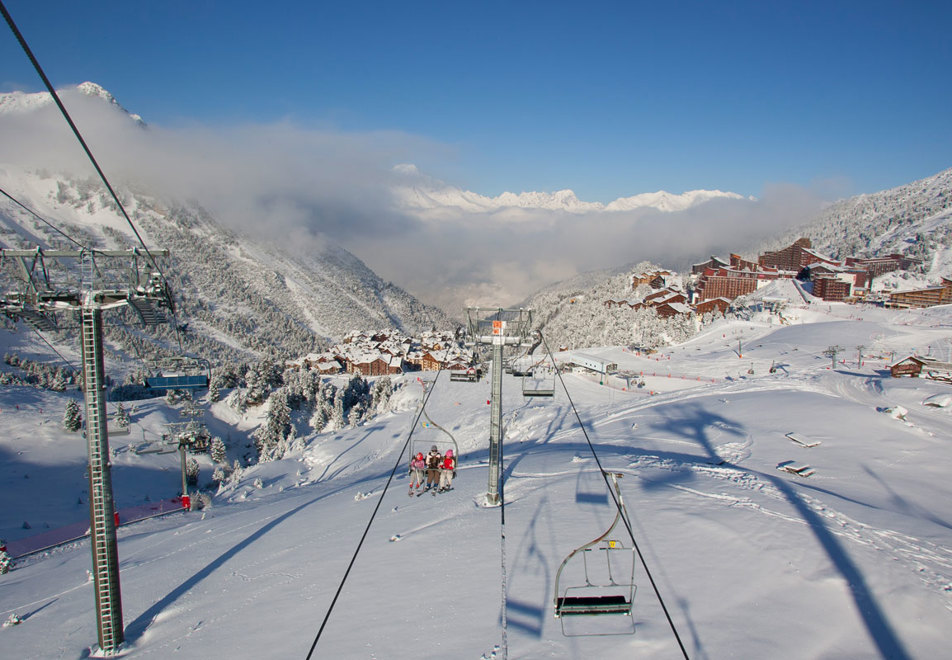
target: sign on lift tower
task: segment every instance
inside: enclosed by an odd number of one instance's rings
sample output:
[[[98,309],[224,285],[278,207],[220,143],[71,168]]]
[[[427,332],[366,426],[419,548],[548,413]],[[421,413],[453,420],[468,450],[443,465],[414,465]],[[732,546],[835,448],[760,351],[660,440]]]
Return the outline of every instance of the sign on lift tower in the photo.
[[[0,310],[10,318],[24,321],[38,330],[57,330],[57,312],[71,312],[80,316],[89,479],[90,531],[99,645],[104,654],[115,654],[124,639],[120,593],[116,529],[109,457],[105,392],[106,383],[103,352],[103,310],[129,306],[147,326],[166,321],[162,308],[174,313],[171,295],[161,274],[150,269],[147,276],[140,272],[140,260],[147,256],[150,267],[155,268],[154,256],[167,256],[167,251],[80,251],[44,250],[38,247],[32,250],[0,249],[0,263],[11,261],[19,265],[21,290],[6,294],[0,301]],[[60,283],[54,284],[47,264],[47,260],[79,259],[82,273],[78,278],[64,269]],[[131,262],[117,269],[108,267],[108,258],[119,258]]]
[[[521,309],[491,309],[467,308],[468,332],[471,342],[476,345],[490,345],[492,349],[491,414],[490,433],[488,490],[486,497],[486,505],[495,506],[500,504],[500,483],[502,456],[502,394],[503,350],[504,346],[531,346],[531,310]]]

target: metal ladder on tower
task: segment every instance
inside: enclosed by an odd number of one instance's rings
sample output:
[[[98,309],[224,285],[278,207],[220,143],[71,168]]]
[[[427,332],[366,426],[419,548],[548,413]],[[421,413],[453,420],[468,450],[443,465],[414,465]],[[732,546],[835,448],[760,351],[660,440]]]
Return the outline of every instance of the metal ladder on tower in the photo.
[[[103,379],[101,338],[102,310],[85,303],[82,310],[82,343],[86,397],[86,427],[89,457],[90,507],[90,523],[100,648],[106,652],[114,652],[123,640],[122,619],[119,585],[118,557],[108,450],[104,401],[102,397]],[[84,261],[84,279],[86,274]]]

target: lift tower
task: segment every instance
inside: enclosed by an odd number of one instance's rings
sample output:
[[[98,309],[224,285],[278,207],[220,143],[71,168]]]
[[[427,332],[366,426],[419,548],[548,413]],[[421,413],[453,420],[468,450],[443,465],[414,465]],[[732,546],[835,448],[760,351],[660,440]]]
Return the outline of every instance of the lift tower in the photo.
[[[502,457],[502,384],[503,362],[502,358],[504,346],[531,346],[531,310],[521,309],[493,309],[467,308],[468,332],[471,342],[476,345],[490,345],[492,349],[491,419],[490,430],[488,490],[485,503],[494,507],[500,503],[499,493]]]
[[[174,310],[170,293],[162,275],[149,269],[146,277],[140,271],[140,262],[148,255],[149,266],[155,266],[153,256],[167,256],[167,251],[80,251],[44,250],[38,247],[32,250],[0,249],[0,264],[11,260],[19,265],[20,290],[0,297],[0,310],[11,318],[24,321],[38,330],[57,330],[57,312],[71,312],[80,318],[88,460],[91,545],[98,630],[99,648],[105,655],[117,652],[123,640],[123,628],[119,580],[117,544],[107,431],[102,312],[128,305],[147,326],[167,320],[161,309]],[[65,284],[54,285],[46,260],[79,259],[81,275],[66,273]],[[103,262],[120,257],[126,264],[118,269]]]

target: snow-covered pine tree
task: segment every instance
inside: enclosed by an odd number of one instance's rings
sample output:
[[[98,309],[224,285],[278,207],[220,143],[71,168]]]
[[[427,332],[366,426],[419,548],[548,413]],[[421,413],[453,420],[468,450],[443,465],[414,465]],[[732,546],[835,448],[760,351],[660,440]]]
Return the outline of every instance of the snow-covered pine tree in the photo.
[[[333,410],[330,423],[332,424],[334,429],[343,429],[346,425],[346,414],[344,402],[345,400],[345,389],[341,389],[336,392],[333,405]]]
[[[118,402],[115,415],[115,422],[118,429],[127,429],[130,424],[130,419],[128,414],[121,402]]]
[[[281,457],[275,455],[274,449],[286,439],[291,425],[290,409],[286,390],[281,388],[272,392],[266,423],[258,429],[253,434],[259,453],[259,460],[270,460]]]
[[[324,408],[319,401],[318,402],[308,422],[311,428],[315,431],[321,431],[326,425],[328,421],[328,417]]]
[[[244,377],[247,387],[245,398],[246,405],[258,405],[264,402],[268,394],[268,387],[264,377],[256,365],[249,368]]]
[[[200,466],[197,460],[193,457],[189,457],[186,462],[186,481],[189,486],[197,486],[200,470]]]
[[[227,477],[227,473],[223,467],[219,465],[214,468],[212,476],[212,480],[214,484],[218,487],[220,487]]]
[[[82,427],[83,421],[79,404],[74,399],[70,399],[67,403],[64,415],[63,424],[64,429],[71,432],[79,431]]]
[[[208,392],[207,396],[209,401],[213,403],[220,401],[221,396],[219,387],[217,381],[213,379],[209,383]]]
[[[219,436],[212,439],[210,447],[210,455],[213,461],[217,463],[222,464],[227,461],[227,449],[223,440]]]
[[[63,370],[57,369],[53,377],[50,382],[49,387],[52,391],[60,392],[64,392],[67,388],[69,384],[69,379]]]
[[[390,399],[393,393],[393,385],[389,376],[385,376],[376,380],[372,389],[371,408],[374,414],[382,414],[390,410]]]

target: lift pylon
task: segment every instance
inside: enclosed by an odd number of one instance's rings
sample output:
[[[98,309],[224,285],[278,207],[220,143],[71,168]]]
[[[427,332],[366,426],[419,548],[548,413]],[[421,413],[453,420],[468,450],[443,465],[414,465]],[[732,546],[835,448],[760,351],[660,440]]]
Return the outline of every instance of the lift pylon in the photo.
[[[532,310],[522,309],[491,309],[467,308],[468,332],[472,345],[490,345],[492,349],[491,414],[489,456],[489,473],[486,503],[492,507],[500,503],[500,483],[502,456],[502,394],[503,348],[507,346],[524,346],[531,338]]]
[[[103,353],[102,311],[123,306],[153,306],[173,309],[171,296],[163,278],[152,271],[146,278],[141,274],[138,262],[142,255],[139,251],[45,251],[38,247],[32,250],[0,249],[0,263],[12,260],[19,264],[22,289],[0,298],[0,310],[13,319],[26,321],[37,328],[36,318],[44,319],[54,326],[57,311],[66,310],[80,314],[88,459],[91,545],[99,646],[104,654],[114,654],[123,640],[123,629],[119,577],[117,543],[110,465],[104,386],[106,382]],[[55,286],[46,263],[47,259],[80,259],[81,274],[74,285]],[[94,259],[102,257],[131,258],[132,268],[120,268],[122,275],[118,281],[109,280],[117,271],[96,267]],[[167,251],[152,251],[150,255],[167,256]],[[158,320],[163,315],[156,313],[150,317]]]

